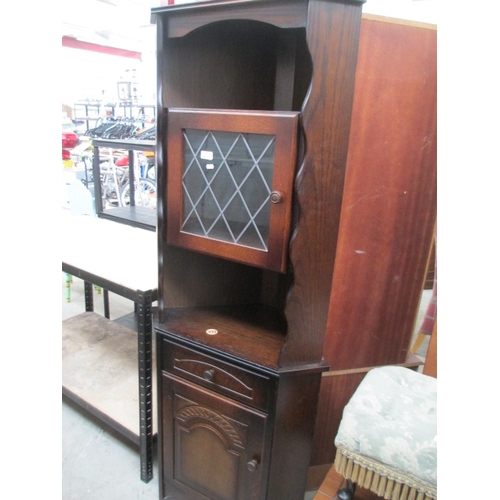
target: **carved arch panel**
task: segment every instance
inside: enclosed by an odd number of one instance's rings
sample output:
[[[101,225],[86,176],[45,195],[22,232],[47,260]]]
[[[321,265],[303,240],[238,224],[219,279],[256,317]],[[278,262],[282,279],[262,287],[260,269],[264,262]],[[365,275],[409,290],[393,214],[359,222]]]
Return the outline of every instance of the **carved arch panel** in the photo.
[[[188,489],[215,500],[256,500],[260,498],[263,484],[265,430],[267,421],[267,415],[244,405],[237,403],[214,392],[195,385],[171,375],[164,374],[163,382],[173,414],[170,438],[164,440],[164,450],[172,457],[172,480],[182,489]]]

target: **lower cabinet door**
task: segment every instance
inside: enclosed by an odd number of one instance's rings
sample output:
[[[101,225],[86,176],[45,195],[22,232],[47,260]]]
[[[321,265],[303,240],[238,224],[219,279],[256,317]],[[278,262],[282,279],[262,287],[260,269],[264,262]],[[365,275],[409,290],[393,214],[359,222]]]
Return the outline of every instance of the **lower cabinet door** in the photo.
[[[254,500],[265,498],[266,463],[265,452],[266,414],[246,406],[206,389],[164,372],[162,376],[162,432],[164,496],[168,497],[168,484],[185,493],[187,498],[219,500]]]

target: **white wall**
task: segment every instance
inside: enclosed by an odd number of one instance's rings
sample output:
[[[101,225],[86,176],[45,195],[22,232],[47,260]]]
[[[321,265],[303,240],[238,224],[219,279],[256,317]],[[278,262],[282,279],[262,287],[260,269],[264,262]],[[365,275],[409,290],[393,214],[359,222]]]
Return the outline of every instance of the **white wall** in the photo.
[[[63,103],[72,106],[74,102],[83,99],[98,99],[104,101],[117,102],[117,84],[128,70],[136,70],[139,92],[142,97],[139,101],[143,104],[154,104],[156,87],[156,62],[153,52],[144,53],[141,61],[137,59],[66,47],[62,47],[61,59],[67,70],[67,76],[61,80],[61,98]]]

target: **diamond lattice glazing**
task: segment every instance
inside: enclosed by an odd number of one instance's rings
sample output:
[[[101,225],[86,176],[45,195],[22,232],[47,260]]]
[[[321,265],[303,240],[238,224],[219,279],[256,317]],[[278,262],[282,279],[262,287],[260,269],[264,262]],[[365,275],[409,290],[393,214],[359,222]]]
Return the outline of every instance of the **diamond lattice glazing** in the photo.
[[[190,129],[183,130],[184,146],[183,194],[184,198],[182,231],[196,235],[260,249],[267,250],[270,215],[270,196],[273,176],[275,136],[271,135],[205,131]]]

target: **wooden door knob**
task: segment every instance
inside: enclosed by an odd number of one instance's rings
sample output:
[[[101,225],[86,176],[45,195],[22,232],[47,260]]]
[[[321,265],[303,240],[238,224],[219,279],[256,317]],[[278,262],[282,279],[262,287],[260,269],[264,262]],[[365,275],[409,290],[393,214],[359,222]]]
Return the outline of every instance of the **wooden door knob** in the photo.
[[[281,192],[277,191],[273,191],[270,195],[270,199],[273,204],[278,204],[282,202],[283,200],[283,195]]]

